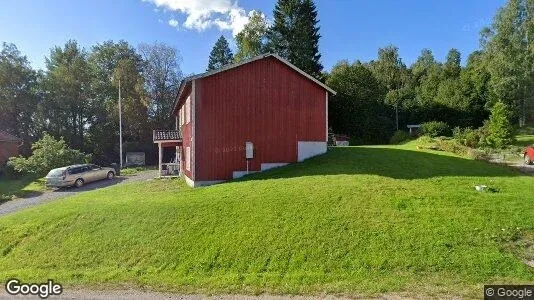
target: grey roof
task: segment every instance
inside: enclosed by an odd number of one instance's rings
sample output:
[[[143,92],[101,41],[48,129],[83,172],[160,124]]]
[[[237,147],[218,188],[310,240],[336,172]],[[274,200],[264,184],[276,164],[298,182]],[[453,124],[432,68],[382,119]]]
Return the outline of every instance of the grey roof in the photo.
[[[334,95],[338,94],[332,89],[326,85],[283,58],[276,54],[264,54],[236,63],[227,65],[219,69],[198,74],[187,77],[183,79],[180,85],[177,98],[173,106],[173,113],[179,101],[179,98],[186,84],[187,83],[193,80],[206,77],[222,72],[241,66],[248,63],[266,58],[271,57],[275,58],[299,73],[308,79],[312,81]]]
[[[153,135],[153,141],[172,140],[181,140],[181,138],[180,131],[176,130],[154,130]]]

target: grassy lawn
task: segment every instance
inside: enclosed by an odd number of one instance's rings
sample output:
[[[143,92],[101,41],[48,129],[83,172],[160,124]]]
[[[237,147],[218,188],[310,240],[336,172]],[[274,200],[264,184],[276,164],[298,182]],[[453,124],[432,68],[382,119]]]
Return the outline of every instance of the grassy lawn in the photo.
[[[35,176],[27,176],[17,179],[8,179],[4,177],[0,177],[0,202],[10,200],[14,197],[23,197],[29,194],[42,192],[47,189],[44,184],[44,178],[35,178]]]
[[[516,141],[515,145],[520,146],[526,146],[533,145],[534,143],[534,127],[530,126],[526,126],[517,130]]]
[[[121,185],[84,193],[0,218],[0,280],[15,277],[28,282],[40,282],[52,278],[63,284],[105,287],[134,286],[180,292],[217,293],[342,293],[367,296],[388,293],[407,295],[454,295],[481,297],[483,283],[534,283],[534,270],[522,261],[530,259],[522,247],[529,244],[534,232],[534,179],[509,169],[440,152],[415,150],[415,142],[400,146],[335,148],[327,154],[299,164],[254,175],[242,180],[204,188],[189,189],[180,181],[159,180]],[[475,184],[485,184],[499,191],[494,193],[474,191]]]

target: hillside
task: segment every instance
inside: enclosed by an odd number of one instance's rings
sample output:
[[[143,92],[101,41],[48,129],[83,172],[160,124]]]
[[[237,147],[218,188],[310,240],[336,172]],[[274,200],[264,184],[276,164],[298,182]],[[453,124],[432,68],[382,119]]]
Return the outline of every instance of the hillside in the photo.
[[[521,261],[526,259],[517,245],[534,232],[534,178],[498,166],[432,151],[417,151],[413,144],[394,147],[352,147],[331,149],[327,154],[302,163],[251,176],[243,180],[204,188],[190,189],[180,181],[158,180],[112,187],[85,193],[0,218],[0,279],[15,277],[28,281],[45,281],[50,278],[71,286],[85,285],[112,288],[116,286],[133,286],[184,292],[217,293],[299,293],[310,294],[327,292],[366,295],[389,293],[437,295],[450,294],[480,296],[481,285],[494,282],[534,282],[534,270]],[[484,184],[498,190],[494,193],[474,191],[475,184]]]

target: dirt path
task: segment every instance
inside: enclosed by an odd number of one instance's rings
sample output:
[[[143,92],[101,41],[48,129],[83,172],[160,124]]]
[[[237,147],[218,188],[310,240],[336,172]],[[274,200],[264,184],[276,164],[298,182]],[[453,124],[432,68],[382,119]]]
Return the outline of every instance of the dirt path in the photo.
[[[111,180],[103,180],[87,184],[81,188],[63,188],[55,190],[49,190],[40,194],[35,194],[5,202],[0,205],[0,217],[7,214],[40,204],[49,202],[69,196],[84,192],[118,184],[121,184],[130,182],[150,180],[156,176],[157,171],[150,170],[148,171],[143,171],[131,176],[119,176]]]

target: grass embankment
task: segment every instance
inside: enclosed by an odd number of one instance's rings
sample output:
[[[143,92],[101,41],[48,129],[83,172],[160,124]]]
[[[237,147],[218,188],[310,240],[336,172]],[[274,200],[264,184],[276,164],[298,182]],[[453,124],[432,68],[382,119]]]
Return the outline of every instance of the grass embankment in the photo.
[[[15,197],[22,197],[26,196],[30,194],[40,193],[46,190],[44,178],[37,178],[34,176],[26,176],[16,179],[9,179],[4,177],[0,177],[0,202],[11,200]]]
[[[534,270],[523,263],[522,251],[514,245],[534,230],[534,178],[485,162],[460,158],[444,152],[415,151],[415,142],[401,146],[379,147],[352,147],[332,149],[328,154],[299,164],[251,176],[243,180],[204,188],[189,189],[180,181],[154,181],[122,185],[89,192],[0,218],[0,281],[12,277],[32,282],[52,278],[67,285],[139,286],[183,292],[218,293],[347,293],[361,295],[384,293],[439,295],[448,293],[481,297],[481,285],[487,283],[525,283],[534,281]],[[475,184],[485,184],[499,191],[495,193],[475,192]]]

